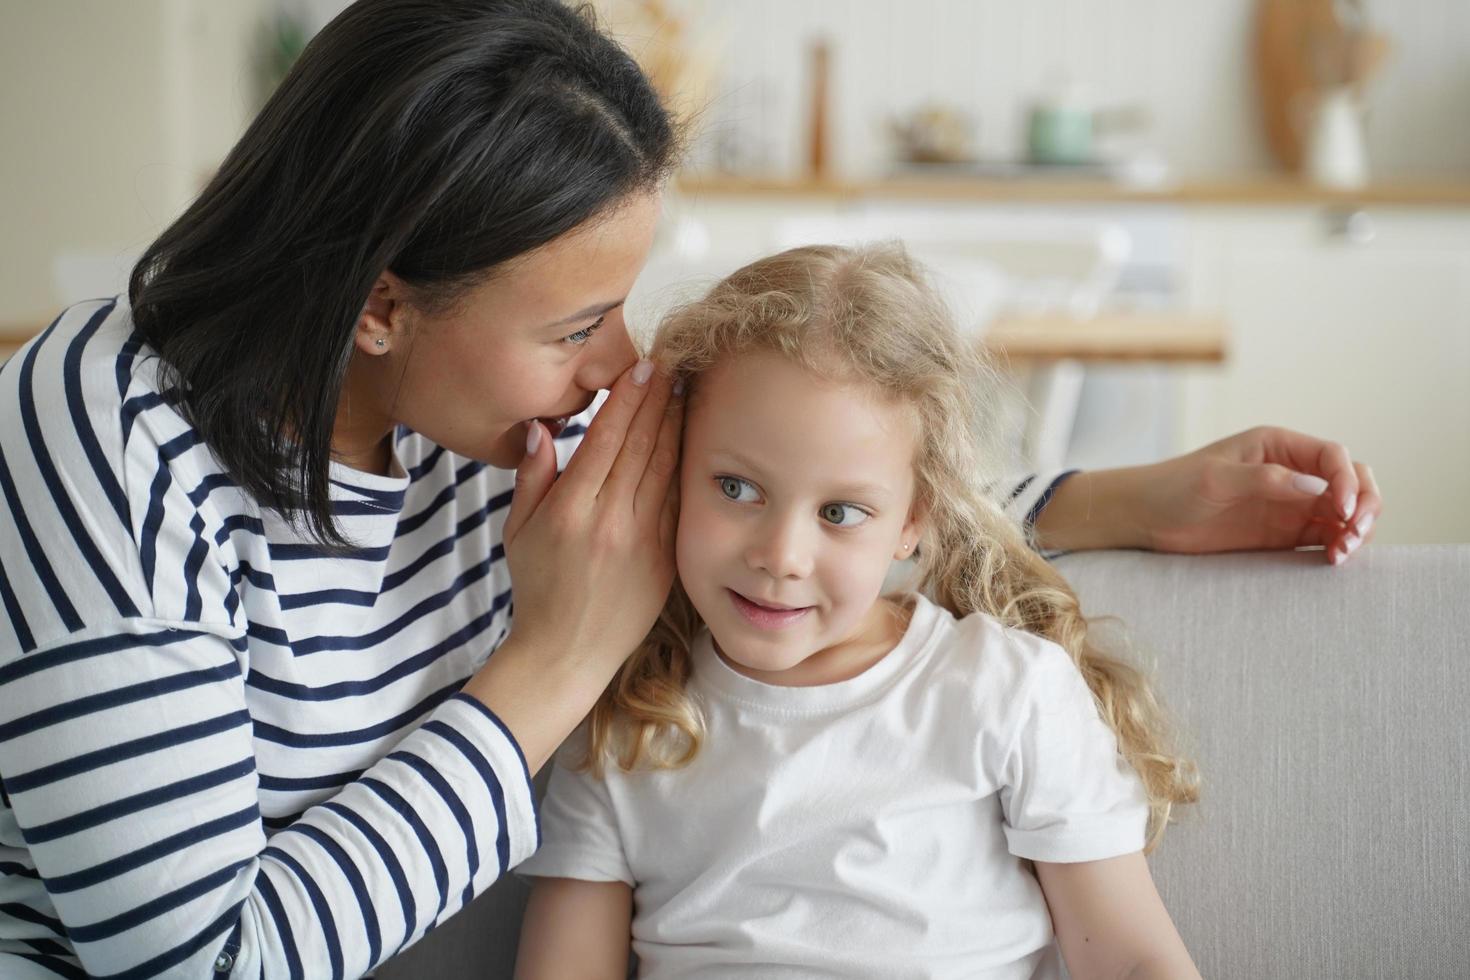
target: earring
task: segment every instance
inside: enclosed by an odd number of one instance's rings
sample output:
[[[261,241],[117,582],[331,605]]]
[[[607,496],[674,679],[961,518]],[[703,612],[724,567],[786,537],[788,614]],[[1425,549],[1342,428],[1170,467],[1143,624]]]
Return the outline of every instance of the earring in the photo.
[[[386,349],[386,343],[385,339],[381,338],[376,338],[375,343],[376,347],[380,349]]]

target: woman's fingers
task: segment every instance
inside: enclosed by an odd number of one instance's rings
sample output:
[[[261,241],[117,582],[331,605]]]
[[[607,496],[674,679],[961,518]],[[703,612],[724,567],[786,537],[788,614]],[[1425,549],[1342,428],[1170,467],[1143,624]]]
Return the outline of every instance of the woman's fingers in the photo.
[[[649,383],[647,394],[628,428],[621,448],[599,492],[600,498],[607,500],[615,507],[625,506],[628,512],[636,511],[635,495],[659,443],[661,430],[666,419],[666,409],[671,393],[671,382],[666,376],[658,375]]]
[[[527,452],[516,472],[515,486],[503,533],[504,544],[509,547],[546,495],[556,478],[556,455],[549,432],[538,422],[534,420],[527,425]]]
[[[676,484],[685,399],[671,393],[667,401],[651,456],[638,484],[633,505],[635,515],[641,516],[659,513],[664,507],[671,484]]]
[[[566,488],[558,491],[577,498],[581,504],[588,505],[597,497],[624,448],[630,429],[650,392],[649,382],[653,375],[653,364],[641,359],[615,383],[606,401],[596,414],[558,482]]]
[[[1319,477],[1328,481],[1330,498],[1338,516],[1346,521],[1355,512],[1358,489],[1358,480],[1350,455],[1342,444],[1282,428],[1271,427],[1246,433],[1246,437],[1257,436],[1260,441],[1259,451],[1264,462],[1283,465],[1301,474]]]

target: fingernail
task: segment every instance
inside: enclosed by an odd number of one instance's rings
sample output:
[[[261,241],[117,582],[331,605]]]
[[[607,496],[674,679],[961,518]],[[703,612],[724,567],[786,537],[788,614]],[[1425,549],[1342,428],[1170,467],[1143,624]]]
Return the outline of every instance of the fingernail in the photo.
[[[685,382],[683,378],[679,378],[674,383],[672,387],[672,394],[677,397],[683,395],[685,388]]]
[[[1361,538],[1355,533],[1349,533],[1345,538],[1343,542],[1343,547],[1346,554],[1350,554],[1356,550],[1361,543]]]
[[[527,426],[526,447],[527,456],[534,456],[538,449],[542,438],[542,429],[539,422],[533,421]]]
[[[1350,492],[1342,495],[1340,502],[1340,509],[1344,519],[1350,519],[1355,511],[1357,498],[1356,494]]]
[[[653,372],[654,368],[652,363],[645,359],[639,361],[635,366],[632,372],[632,379],[634,383],[641,386],[647,383]]]
[[[1294,488],[1304,493],[1316,496],[1324,492],[1328,486],[1328,481],[1319,477],[1307,474],[1297,473],[1292,477],[1292,484]]]
[[[1329,550],[1329,563],[1334,566],[1339,565],[1345,557],[1345,553],[1334,547]]]
[[[1356,525],[1356,532],[1361,538],[1366,538],[1375,521],[1375,516],[1372,512],[1368,512],[1360,517]]]

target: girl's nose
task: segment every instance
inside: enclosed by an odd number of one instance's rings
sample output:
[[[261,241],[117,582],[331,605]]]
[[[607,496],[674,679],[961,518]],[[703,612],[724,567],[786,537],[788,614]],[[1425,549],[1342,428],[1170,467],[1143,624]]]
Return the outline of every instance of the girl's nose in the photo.
[[[747,552],[747,561],[750,567],[778,579],[802,579],[810,576],[814,567],[814,543],[810,538],[806,521],[802,521],[798,515],[773,515],[758,525]]]
[[[585,391],[595,391],[610,388],[617,378],[637,361],[637,354],[624,323],[620,321],[615,325],[609,324],[589,342],[592,347],[576,376],[576,384]]]

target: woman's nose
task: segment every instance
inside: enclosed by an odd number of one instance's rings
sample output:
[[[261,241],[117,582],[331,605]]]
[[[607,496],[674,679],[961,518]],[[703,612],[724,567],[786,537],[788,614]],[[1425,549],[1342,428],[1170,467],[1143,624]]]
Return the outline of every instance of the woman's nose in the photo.
[[[747,552],[747,563],[753,568],[778,579],[802,579],[811,575],[814,567],[814,544],[805,525],[798,515],[773,515],[758,525]]]
[[[593,391],[610,388],[617,378],[636,362],[638,356],[625,325],[620,321],[616,326],[610,325],[596,335],[590,343],[592,348],[585,359],[581,370],[577,373],[576,382],[582,390]]]

